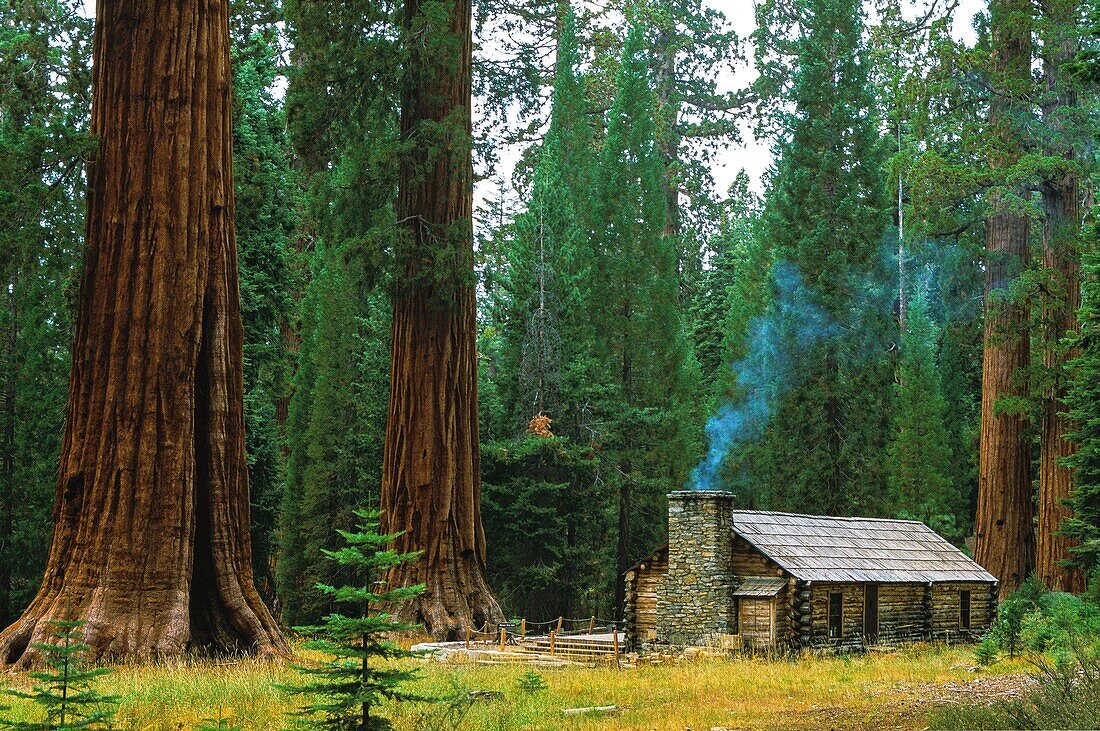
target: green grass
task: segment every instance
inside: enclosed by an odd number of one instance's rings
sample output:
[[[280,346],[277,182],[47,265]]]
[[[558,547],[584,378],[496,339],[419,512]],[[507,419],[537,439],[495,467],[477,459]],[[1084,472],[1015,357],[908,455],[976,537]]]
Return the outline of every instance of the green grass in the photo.
[[[974,679],[972,648],[918,646],[891,653],[849,657],[804,657],[792,660],[742,659],[712,660],[628,669],[572,667],[540,670],[546,689],[523,690],[526,667],[450,665],[424,661],[416,690],[437,697],[468,697],[469,691],[500,691],[504,698],[455,705],[445,703],[412,705],[384,709],[400,729],[453,729],[494,731],[554,729],[708,729],[718,727],[773,729],[829,728],[924,729],[934,706],[921,697],[933,686]],[[246,731],[263,731],[286,728],[292,700],[276,686],[295,681],[295,673],[282,664],[243,660],[225,663],[181,662],[152,666],[124,666],[101,682],[101,690],[122,696],[116,727],[144,731],[180,731],[221,715]],[[624,712],[608,715],[562,716],[562,708],[616,705]],[[1002,662],[980,674],[1020,673],[1026,670],[1025,664]],[[30,720],[34,709],[19,701],[9,713]],[[28,686],[27,677],[13,676],[8,684]]]

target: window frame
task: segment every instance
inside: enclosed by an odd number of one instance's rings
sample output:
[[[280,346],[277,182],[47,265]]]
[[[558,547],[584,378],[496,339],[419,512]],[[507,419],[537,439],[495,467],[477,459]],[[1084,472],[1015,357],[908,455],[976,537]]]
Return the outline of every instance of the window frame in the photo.
[[[960,630],[970,630],[972,627],[972,594],[970,589],[959,589],[959,626]]]
[[[827,614],[827,624],[828,638],[839,640],[843,639],[843,635],[844,595],[842,591],[830,591],[828,595]],[[834,608],[834,598],[836,606]]]

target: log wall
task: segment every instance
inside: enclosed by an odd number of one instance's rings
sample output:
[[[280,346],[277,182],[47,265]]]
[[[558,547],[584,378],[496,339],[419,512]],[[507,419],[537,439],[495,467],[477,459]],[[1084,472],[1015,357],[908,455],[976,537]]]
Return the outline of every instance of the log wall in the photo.
[[[863,583],[815,582],[811,585],[811,612],[812,622],[809,634],[809,643],[814,646],[828,646],[840,648],[855,648],[862,647],[864,588]],[[833,639],[828,636],[829,622],[828,611],[830,594],[837,592],[842,593],[842,637]]]
[[[625,618],[627,625],[628,642],[633,645],[647,641],[657,629],[657,611],[658,593],[668,569],[668,549],[664,547],[626,573],[627,591],[626,595]]]
[[[784,570],[777,564],[765,556],[749,543],[739,536],[735,536],[732,542],[732,562],[734,574],[739,578],[752,577],[779,577],[784,576]]]
[[[976,583],[936,583],[931,588],[931,634],[934,639],[971,639],[983,633],[989,626],[996,607],[996,588],[990,584]],[[971,621],[969,630],[960,627],[960,593],[968,589],[971,593]]]

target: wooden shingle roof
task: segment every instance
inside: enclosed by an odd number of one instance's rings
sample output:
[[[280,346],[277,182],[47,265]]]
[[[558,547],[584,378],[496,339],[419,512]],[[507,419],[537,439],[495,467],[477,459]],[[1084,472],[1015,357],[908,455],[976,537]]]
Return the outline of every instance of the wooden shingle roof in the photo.
[[[734,589],[733,596],[738,597],[772,597],[779,593],[787,584],[787,580],[782,578],[762,577],[749,577],[742,580]]]
[[[796,578],[806,581],[897,582],[994,582],[998,580],[943,538],[921,522],[888,519],[832,517],[756,511],[738,511],[734,510],[732,530]]]

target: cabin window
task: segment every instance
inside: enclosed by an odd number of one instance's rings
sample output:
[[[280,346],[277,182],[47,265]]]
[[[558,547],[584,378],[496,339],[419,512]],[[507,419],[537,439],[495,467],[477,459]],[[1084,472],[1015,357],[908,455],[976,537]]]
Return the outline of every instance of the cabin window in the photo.
[[[731,630],[731,634],[740,634],[740,599],[734,596],[733,601],[733,618]]]
[[[959,617],[960,629],[971,629],[971,592],[968,590],[960,590],[960,608]]]
[[[833,592],[829,594],[828,617],[829,639],[842,639],[842,627],[843,595],[839,592]]]

